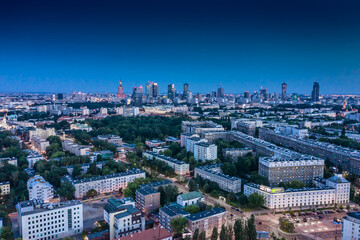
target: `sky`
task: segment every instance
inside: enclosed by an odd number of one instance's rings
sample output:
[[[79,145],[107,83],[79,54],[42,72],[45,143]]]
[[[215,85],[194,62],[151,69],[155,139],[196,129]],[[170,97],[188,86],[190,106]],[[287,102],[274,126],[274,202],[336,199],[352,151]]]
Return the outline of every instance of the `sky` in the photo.
[[[258,91],[261,87],[268,88],[270,92],[281,92],[281,82],[288,83],[288,93],[310,93],[314,81],[320,82],[320,94],[360,94],[360,1],[316,1],[238,0],[234,1],[167,0],[131,0],[43,1],[13,1],[0,1],[0,92],[116,92],[119,80],[122,79],[125,92],[130,92],[133,86],[145,85],[147,81],[157,82],[162,93],[166,92],[167,84],[174,83],[177,90],[181,91],[185,82],[190,83],[190,90],[194,93],[212,92],[221,84],[226,93],[241,93],[245,91]]]

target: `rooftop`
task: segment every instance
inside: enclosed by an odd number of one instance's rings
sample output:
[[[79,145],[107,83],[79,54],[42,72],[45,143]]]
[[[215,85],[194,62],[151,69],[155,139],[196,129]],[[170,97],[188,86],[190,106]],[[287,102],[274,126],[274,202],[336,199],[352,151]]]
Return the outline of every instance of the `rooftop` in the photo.
[[[183,161],[179,160],[178,160],[174,158],[169,157],[161,154],[159,154],[155,152],[150,151],[146,151],[146,153],[152,155],[165,161],[168,161],[179,165],[186,164],[188,164]]]
[[[161,208],[160,207],[160,211],[162,211],[166,213],[169,217],[173,217],[178,215],[182,215],[186,216],[187,215],[191,215],[188,212],[183,209],[182,208],[180,205],[176,204],[170,204],[172,205],[165,206]]]
[[[146,187],[150,187],[154,188],[155,186],[155,188],[161,186],[169,184],[171,184],[174,182],[170,181],[172,180],[167,179],[159,181],[146,184],[144,184],[140,185],[140,188]]]
[[[167,230],[162,227],[156,227],[143,231],[135,233],[122,237],[121,236],[121,240],[155,240],[168,238],[172,237],[172,234]]]
[[[143,195],[148,195],[156,193],[160,193],[158,191],[153,188],[149,187],[142,187],[144,188],[140,188],[135,191]]]
[[[186,217],[188,220],[193,221],[197,221],[204,218],[208,218],[208,217],[222,213],[224,213],[227,211],[224,209],[219,207],[215,207],[215,208],[201,212],[194,214],[191,215]]]
[[[198,198],[202,198],[203,197],[202,193],[197,191],[193,191],[193,192],[184,193],[180,195],[179,196],[185,201]]]

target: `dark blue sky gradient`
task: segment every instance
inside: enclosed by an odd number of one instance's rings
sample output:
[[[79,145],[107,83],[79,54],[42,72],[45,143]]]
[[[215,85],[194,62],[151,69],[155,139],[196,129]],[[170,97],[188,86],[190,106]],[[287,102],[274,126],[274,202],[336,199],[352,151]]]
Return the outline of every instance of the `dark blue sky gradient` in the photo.
[[[117,0],[111,1],[50,1],[46,1],[0,1],[0,92],[70,92],[75,90],[89,92],[115,92],[121,76],[126,92],[136,85],[145,85],[146,81],[154,81],[159,83],[161,92],[165,92],[168,83],[175,83],[176,89],[181,90],[183,82],[189,82],[192,93],[212,91],[220,82],[227,92],[236,93],[258,90],[262,86],[272,91],[280,92],[280,86],[283,81],[288,82],[288,92],[310,93],[314,81],[320,82],[321,93],[360,94],[360,1],[255,1],[201,1],[189,0],[143,1],[135,0],[121,1]]]

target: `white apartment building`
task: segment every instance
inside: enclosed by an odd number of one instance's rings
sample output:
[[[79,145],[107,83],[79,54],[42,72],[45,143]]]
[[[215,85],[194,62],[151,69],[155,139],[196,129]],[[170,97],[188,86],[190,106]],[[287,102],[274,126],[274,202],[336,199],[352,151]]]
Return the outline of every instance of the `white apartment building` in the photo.
[[[13,157],[12,158],[8,157],[6,158],[0,158],[0,167],[3,167],[5,164],[6,163],[16,166],[17,166],[17,158]]]
[[[35,240],[60,239],[77,234],[81,234],[83,230],[83,206],[81,202],[76,200],[58,203],[54,204],[50,203],[46,204],[37,200],[33,200],[31,201],[27,201],[19,202],[16,206],[20,233],[23,240]]]
[[[30,140],[35,136],[37,136],[46,140],[48,137],[56,135],[55,130],[54,128],[48,128],[44,129],[38,128],[33,129],[35,130],[30,130],[29,132],[29,136]]]
[[[343,174],[335,174],[335,175],[325,180],[326,179],[316,179],[315,183],[319,186],[323,186],[325,182],[325,185],[335,189],[336,191],[336,195],[335,202],[339,204],[344,204],[349,203],[350,199],[350,182],[347,181],[342,175]]]
[[[191,137],[189,138],[185,138],[185,144],[187,153],[188,152],[194,152],[194,145],[198,143],[207,142],[207,140],[206,139],[202,139],[199,137]]]
[[[100,135],[96,137],[98,138],[98,140],[106,141],[106,142],[114,144],[119,146],[123,144],[122,138],[120,136],[112,135]]]
[[[151,160],[154,159],[156,159],[164,162],[169,166],[173,168],[176,174],[183,175],[185,175],[189,173],[189,164],[186,163],[182,161],[163,155],[159,154],[155,152],[149,151],[145,151],[147,152],[143,152],[143,157],[146,157]]]
[[[347,213],[347,216],[343,218],[342,231],[342,235],[341,239],[344,240],[353,240],[360,239],[360,212],[354,212],[352,213]]]
[[[33,150],[24,150],[24,152],[26,152],[28,154],[26,158],[27,158],[28,163],[28,167],[31,168],[33,168],[36,162],[40,160],[42,160],[45,158],[42,155],[37,152]]]
[[[69,176],[64,176],[61,181],[66,181],[71,183],[75,188],[75,197],[80,198],[84,197],[88,191],[92,189],[96,190],[98,194],[109,193],[116,191],[119,191],[120,188],[125,189],[128,183],[133,182],[137,178],[145,178],[145,173],[139,169],[132,169],[126,172],[118,173],[109,175],[99,176],[90,178],[80,179],[76,180]]]
[[[50,144],[48,140],[47,142],[44,138],[42,138],[39,136],[36,135],[32,137],[31,142],[31,143],[35,149],[39,152],[43,153],[46,152],[46,148],[51,145]]]
[[[209,160],[213,160],[217,159],[217,147],[215,144],[211,144],[206,142],[199,142],[201,143],[196,143],[194,146],[194,156],[196,161],[202,160],[205,161]]]
[[[8,181],[6,182],[0,182],[0,188],[1,192],[0,195],[6,195],[10,194],[10,182]]]
[[[135,207],[135,201],[131,198],[126,198],[120,199],[110,198],[104,209],[104,219],[109,225],[109,231],[110,239],[114,239],[138,232],[145,231],[145,218],[142,214],[140,210]]]
[[[62,147],[64,151],[68,151],[73,154],[77,156],[86,156],[90,154],[90,147],[88,146],[80,145],[70,140],[65,140],[63,141],[62,142]]]
[[[194,171],[194,175],[195,177],[200,176],[204,179],[207,179],[213,182],[217,182],[219,184],[220,188],[226,191],[236,193],[241,192],[241,179],[239,178],[223,174],[220,167],[221,167],[221,163],[217,164],[205,165],[200,167],[196,167]]]
[[[45,181],[43,177],[38,175],[36,175],[28,180],[27,183],[27,187],[29,194],[29,200],[33,200],[36,199],[46,203],[50,202],[50,200],[54,198],[54,194],[55,192],[53,187],[49,182]]]

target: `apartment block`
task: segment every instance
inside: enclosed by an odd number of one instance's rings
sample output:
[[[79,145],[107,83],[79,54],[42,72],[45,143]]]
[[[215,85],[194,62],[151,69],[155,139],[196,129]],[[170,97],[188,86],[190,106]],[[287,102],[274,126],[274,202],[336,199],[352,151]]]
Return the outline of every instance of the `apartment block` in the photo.
[[[110,239],[115,239],[119,237],[127,236],[127,235],[143,231],[145,230],[145,218],[142,214],[140,210],[135,207],[135,201],[131,198],[126,198],[120,199],[110,198],[105,206],[104,211],[104,219],[109,225],[109,235]]]
[[[196,161],[203,160],[201,161],[206,161],[213,160],[217,159],[217,147],[215,144],[211,144],[206,142],[202,142],[194,144],[194,156]]]
[[[184,217],[191,215],[189,213],[183,209],[180,205],[176,204],[171,204],[160,208],[159,212],[160,218],[160,222],[161,226],[162,226],[169,231],[172,231],[170,223],[171,219],[176,218],[181,216]]]
[[[246,147],[242,148],[224,148],[222,151],[222,153],[225,158],[229,158],[234,161],[235,161],[240,157],[242,157],[248,154],[248,153],[252,153],[252,150]]]
[[[0,182],[0,188],[1,192],[0,195],[6,195],[10,194],[10,182],[8,181],[4,182]]]
[[[347,213],[346,217],[343,217],[342,231],[342,235],[341,239],[345,240],[349,240],[360,239],[360,212],[353,212],[351,213]]]
[[[132,169],[126,172],[125,172],[108,175],[94,177],[81,179],[74,179],[70,176],[66,176],[62,177],[62,181],[66,181],[71,183],[75,188],[75,197],[80,198],[84,197],[88,191],[92,189],[96,190],[98,194],[108,193],[112,192],[119,191],[120,188],[125,189],[128,183],[133,181],[137,178],[145,178],[145,173],[139,169]]]
[[[46,152],[46,148],[51,145],[50,144],[49,141],[46,140],[36,135],[32,137],[31,142],[32,145],[37,151],[42,153]]]
[[[112,135],[101,135],[97,136],[98,140],[106,141],[106,142],[114,144],[119,146],[123,144],[123,141],[121,137],[120,136]]]
[[[6,163],[16,166],[17,166],[17,158],[13,157],[9,158],[11,157],[6,157],[8,158],[0,158],[0,167],[3,167],[5,164]]]
[[[154,159],[156,159],[162,161],[174,169],[175,173],[179,174],[180,175],[185,175],[189,173],[189,164],[188,164],[184,162],[167,156],[163,155],[150,151],[145,151],[147,152],[143,152],[143,157],[146,157],[151,160]]]
[[[33,168],[36,162],[40,160],[42,160],[45,158],[42,155],[37,152],[33,150],[25,150],[23,151],[27,153],[27,155],[28,167],[31,168]]]
[[[20,234],[23,240],[29,240],[60,239],[78,234],[80,234],[83,230],[83,204],[79,201],[74,200],[72,201],[62,202],[54,204],[50,203],[46,204],[37,200],[30,201],[26,201],[20,202],[16,205]]]
[[[88,146],[80,145],[70,140],[65,140],[63,141],[62,142],[62,147],[64,151],[68,151],[73,154],[77,156],[86,156],[90,154],[90,147]]]
[[[45,181],[43,177],[39,175],[36,175],[28,180],[27,183],[27,187],[29,195],[29,200],[33,200],[36,199],[46,203],[50,202],[54,197],[55,191],[53,187],[49,182]]]
[[[153,188],[149,187],[143,187],[136,190],[136,197],[135,199],[136,203],[136,207],[145,213],[150,213],[156,211],[160,208],[160,192],[159,192]]]
[[[232,192],[236,193],[241,192],[241,179],[239,178],[223,174],[220,167],[221,167],[221,163],[218,164],[206,165],[200,167],[196,167],[194,171],[194,176],[196,177],[200,176],[204,179],[207,179],[214,182],[218,183],[221,189],[226,190],[224,191]]]
[[[184,133],[192,133],[199,134],[203,132],[209,132],[224,131],[224,129],[222,125],[214,123],[215,122],[209,121],[183,121],[181,126],[183,134]]]

